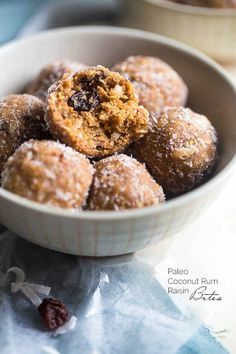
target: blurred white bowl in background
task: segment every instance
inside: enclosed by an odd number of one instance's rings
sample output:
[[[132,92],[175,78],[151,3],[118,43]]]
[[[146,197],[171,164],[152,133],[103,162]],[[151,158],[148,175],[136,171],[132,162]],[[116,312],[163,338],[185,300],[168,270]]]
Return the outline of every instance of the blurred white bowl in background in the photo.
[[[185,5],[176,3],[166,0],[126,0],[124,3],[126,8],[123,24],[127,26],[151,31],[183,42],[202,51],[216,60],[226,63],[236,61],[236,9],[223,9],[205,8]]]

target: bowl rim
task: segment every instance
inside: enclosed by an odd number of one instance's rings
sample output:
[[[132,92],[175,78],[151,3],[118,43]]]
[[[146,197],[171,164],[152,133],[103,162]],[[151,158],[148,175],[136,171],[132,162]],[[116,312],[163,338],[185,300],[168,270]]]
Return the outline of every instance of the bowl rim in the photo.
[[[163,204],[146,207],[138,209],[134,209],[119,211],[89,211],[65,209],[48,205],[38,203],[27,199],[12,193],[0,187],[0,197],[8,201],[18,205],[41,213],[45,213],[59,217],[64,217],[79,220],[115,220],[136,218],[160,214],[172,209],[189,203],[205,194],[207,190],[211,190],[222,181],[225,177],[231,173],[236,164],[236,155],[234,155],[228,164],[217,174],[197,188],[185,194],[172,199]],[[106,26],[75,26],[44,31],[26,38],[12,41],[4,45],[0,49],[0,54],[5,51],[9,50],[13,47],[34,43],[38,39],[45,39],[52,38],[59,35],[73,35],[79,33],[109,33],[115,36],[121,35],[125,37],[131,37],[149,40],[163,44],[170,48],[173,48],[194,57],[215,70],[228,84],[236,94],[236,87],[228,72],[213,60],[199,51],[175,40],[156,34],[144,31],[122,27]]]
[[[211,17],[220,16],[235,17],[236,15],[236,9],[228,8],[218,9],[220,8],[211,8],[181,4],[179,3],[175,3],[171,1],[167,0],[138,0],[141,1],[146,2],[151,4],[157,6],[170,10],[177,12],[189,14],[194,15],[198,15]]]

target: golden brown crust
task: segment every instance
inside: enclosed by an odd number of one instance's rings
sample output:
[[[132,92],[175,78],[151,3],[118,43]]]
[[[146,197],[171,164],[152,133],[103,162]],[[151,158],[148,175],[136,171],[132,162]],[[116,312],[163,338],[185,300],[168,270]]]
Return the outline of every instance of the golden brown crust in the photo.
[[[44,101],[45,101],[48,93],[48,90],[52,84],[53,84],[57,81],[62,79],[62,77],[66,74],[70,75],[74,73],[87,67],[85,64],[73,61],[65,60],[58,60],[48,65],[42,69],[37,77],[33,80],[28,88],[27,92],[38,97]]]
[[[153,124],[148,133],[139,141],[133,144],[132,149],[132,154],[140,161],[145,163],[147,168],[155,179],[161,184],[166,195],[173,196],[186,192],[190,190],[204,181],[211,171],[216,159],[217,149],[217,138],[215,130],[207,118],[194,112],[187,108],[178,107],[166,109],[163,113],[152,116]]]
[[[85,203],[92,180],[93,173],[93,169],[90,163],[83,155],[64,145],[53,141],[44,141],[30,140],[22,145],[7,162],[4,170],[2,174],[2,187],[14,193],[26,198],[40,203],[52,205],[57,207],[68,208],[81,208]]]
[[[47,134],[46,124],[44,120],[45,106],[41,100],[34,96],[25,94],[21,95],[10,95],[0,99],[0,174],[6,161],[23,142],[31,138],[38,139],[44,138]]]
[[[103,157],[122,150],[130,143],[140,138],[147,132],[148,118],[148,113],[143,107],[139,106],[131,83],[125,79],[118,73],[114,73],[101,66],[96,66],[81,71],[67,79],[56,83],[50,90],[47,101],[47,111],[46,118],[51,132],[53,136],[78,151],[90,157]]]
[[[96,169],[90,195],[89,200],[89,210],[122,210],[126,209],[139,208],[156,204],[162,203],[165,199],[162,187],[155,182],[146,169],[144,165],[141,164],[136,160],[126,155],[120,154],[122,155],[115,155],[104,159],[96,163],[95,167]]]
[[[181,78],[168,64],[157,58],[146,56],[139,56],[131,56],[119,63],[113,66],[111,70],[117,71],[132,82],[138,96],[140,104],[144,106],[149,112],[155,112],[160,111],[167,106],[181,106],[186,104],[188,93],[187,87]]]

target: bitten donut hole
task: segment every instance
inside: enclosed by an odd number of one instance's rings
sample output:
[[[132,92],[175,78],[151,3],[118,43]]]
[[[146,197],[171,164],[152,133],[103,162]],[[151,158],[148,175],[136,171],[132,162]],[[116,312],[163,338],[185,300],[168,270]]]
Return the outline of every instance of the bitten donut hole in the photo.
[[[132,84],[119,74],[110,71],[102,66],[92,67],[74,74],[73,76],[56,84],[52,89],[48,99],[49,109],[49,113],[47,117],[50,129],[54,137],[71,146],[77,150],[91,157],[101,157],[109,155],[122,150],[133,141],[138,139],[147,132],[148,120],[148,113],[143,107],[139,106]]]

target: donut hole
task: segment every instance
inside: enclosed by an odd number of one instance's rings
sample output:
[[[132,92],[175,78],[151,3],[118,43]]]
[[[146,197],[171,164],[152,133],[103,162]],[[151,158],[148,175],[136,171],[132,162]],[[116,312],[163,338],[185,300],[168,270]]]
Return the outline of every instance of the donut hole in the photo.
[[[144,108],[139,105],[132,86],[130,82],[117,73],[110,72],[109,70],[99,66],[78,72],[74,76],[59,83],[49,96],[49,106],[51,106],[51,111],[49,115],[49,126],[54,137],[73,147],[77,150],[91,157],[95,157],[100,155],[105,156],[122,150],[131,142],[141,137],[147,131],[148,113]]]

